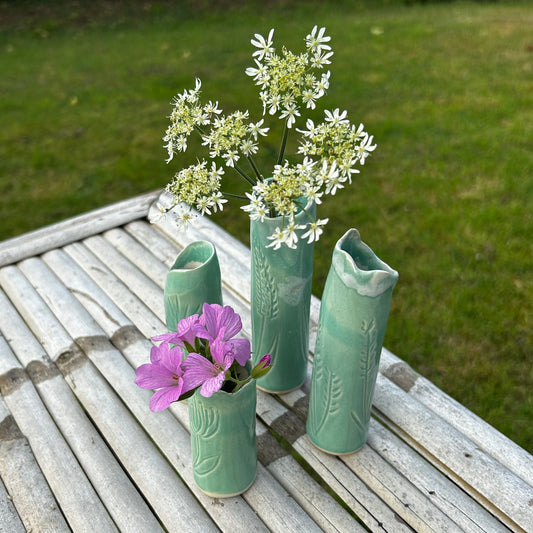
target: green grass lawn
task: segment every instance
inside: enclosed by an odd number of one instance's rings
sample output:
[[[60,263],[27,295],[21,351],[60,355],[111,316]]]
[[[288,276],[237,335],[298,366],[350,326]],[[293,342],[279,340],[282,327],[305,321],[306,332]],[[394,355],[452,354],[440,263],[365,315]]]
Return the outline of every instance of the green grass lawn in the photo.
[[[166,165],[162,140],[172,97],[202,78],[204,99],[218,100],[223,110],[247,109],[259,119],[262,109],[254,83],[243,71],[252,64],[250,37],[276,27],[275,42],[297,51],[303,49],[303,38],[315,24],[327,26],[334,50],[330,91],[319,103],[319,109],[347,109],[352,122],[363,122],[379,146],[352,185],[320,205],[320,216],[331,220],[316,248],[314,292],[320,297],[335,242],[348,227],[357,227],[368,244],[401,275],[394,293],[385,345],[443,389],[527,449],[533,452],[533,35],[533,5],[528,2],[461,2],[427,3],[391,1],[230,2],[168,2],[0,2],[0,115],[3,123],[0,132],[0,240],[106,204],[164,186],[175,171],[197,158],[195,151]],[[248,240],[248,220],[235,204],[215,220],[244,241]],[[271,120],[272,133],[258,161],[265,173],[273,166],[282,124]],[[227,189],[241,192],[244,182],[235,179]]]

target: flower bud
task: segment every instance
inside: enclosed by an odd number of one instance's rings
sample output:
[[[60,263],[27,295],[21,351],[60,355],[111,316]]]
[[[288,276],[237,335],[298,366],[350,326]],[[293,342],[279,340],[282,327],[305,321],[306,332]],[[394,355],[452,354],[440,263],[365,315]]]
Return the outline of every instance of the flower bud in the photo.
[[[266,353],[260,360],[257,364],[252,370],[251,376],[255,379],[262,377],[268,373],[271,367],[271,355]]]

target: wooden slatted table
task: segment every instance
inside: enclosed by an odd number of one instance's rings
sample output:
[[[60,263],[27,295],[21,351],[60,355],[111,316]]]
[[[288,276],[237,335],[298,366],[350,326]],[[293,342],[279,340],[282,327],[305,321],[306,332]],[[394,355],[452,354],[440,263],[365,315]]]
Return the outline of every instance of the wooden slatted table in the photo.
[[[250,332],[249,301],[250,256],[248,248],[206,219],[189,232],[178,232],[169,220],[151,226],[146,219],[160,193],[154,192],[0,243],[0,531],[151,532],[161,531],[299,531],[476,532],[533,531],[533,457],[441,391],[384,348],[376,390],[368,444],[357,453],[341,457],[323,454],[312,445],[304,432],[313,354],[305,386],[281,397],[258,392],[257,425],[259,467],[256,482],[243,496],[218,500],[202,495],[193,482],[187,406],[179,403],[158,414],[148,411],[150,393],[134,385],[134,368],[148,361],[151,337],[164,331],[163,289],[166,273],[180,249],[197,239],[215,242],[222,272],[224,301],[242,315],[245,332]],[[311,315],[311,349],[314,345],[320,301],[313,297]]]

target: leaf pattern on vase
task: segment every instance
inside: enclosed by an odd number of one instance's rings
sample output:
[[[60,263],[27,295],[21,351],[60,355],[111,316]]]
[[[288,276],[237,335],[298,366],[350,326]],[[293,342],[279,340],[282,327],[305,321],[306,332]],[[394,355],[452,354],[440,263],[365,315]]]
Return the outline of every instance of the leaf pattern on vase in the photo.
[[[363,337],[363,347],[361,351],[360,366],[360,370],[362,381],[361,395],[363,410],[361,414],[361,421],[366,425],[367,421],[370,419],[374,387],[379,366],[379,349],[377,337],[378,330],[374,319],[369,321],[363,320],[360,326],[360,331]]]
[[[323,428],[328,418],[335,415],[341,408],[340,403],[343,391],[341,379],[325,367],[321,357],[316,357],[315,361],[312,392],[309,410],[309,420],[311,433],[318,435]],[[318,333],[320,335],[320,328]]]
[[[275,318],[278,314],[278,290],[274,278],[271,273],[269,264],[265,256],[258,246],[253,248],[254,274],[255,279],[254,284],[254,302],[255,310],[263,316],[269,318]]]
[[[220,423],[220,414],[214,410],[203,405],[202,401],[194,400],[194,405],[191,405],[189,410],[190,418],[190,425],[193,454],[193,467],[197,475],[201,476],[205,476],[211,473],[219,466],[222,455],[215,450],[213,454],[213,446],[209,441],[215,436],[219,429]]]

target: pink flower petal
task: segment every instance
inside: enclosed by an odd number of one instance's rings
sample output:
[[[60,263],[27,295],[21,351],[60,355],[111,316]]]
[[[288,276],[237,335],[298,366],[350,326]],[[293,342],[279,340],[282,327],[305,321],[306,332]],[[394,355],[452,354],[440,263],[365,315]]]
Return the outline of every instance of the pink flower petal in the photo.
[[[229,306],[225,306],[222,311],[221,315],[219,318],[219,327],[225,327],[225,340],[229,340],[241,331],[242,327],[242,322],[240,316]]]
[[[181,394],[183,383],[181,379],[179,385],[174,387],[166,387],[159,390],[154,393],[151,398],[149,406],[152,411],[161,411],[169,407],[171,403],[178,400]]]
[[[241,366],[245,366],[246,362],[250,359],[251,353],[250,341],[248,339],[241,338],[237,339],[233,339],[228,342],[233,348],[233,357]]]
[[[187,386],[190,390],[202,384],[207,380],[213,377],[214,373],[214,365],[204,357],[202,355],[194,353],[190,353],[182,364],[182,368],[184,371],[183,377],[187,384]]]
[[[211,397],[213,393],[220,390],[224,382],[225,374],[221,372],[217,375],[204,382],[200,390],[200,394],[205,397]]]
[[[137,377],[136,377],[135,382],[140,388],[147,389],[154,389],[171,386],[176,384],[176,380],[177,374],[171,372],[163,366],[156,364],[146,364],[137,368],[135,372]]]

